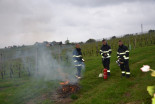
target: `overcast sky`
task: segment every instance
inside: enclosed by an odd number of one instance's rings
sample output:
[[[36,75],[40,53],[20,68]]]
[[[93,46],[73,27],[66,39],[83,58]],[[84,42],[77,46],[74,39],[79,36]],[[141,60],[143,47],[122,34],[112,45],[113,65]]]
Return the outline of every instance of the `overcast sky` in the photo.
[[[7,46],[18,45],[26,44],[24,45],[34,44],[35,42],[50,41],[64,41],[68,38],[72,42],[76,42],[85,41],[91,38],[97,39],[108,38],[114,36],[120,36],[124,34],[141,32],[141,24],[143,24],[143,31],[147,31],[151,29],[155,29],[155,0],[0,0],[0,48]]]

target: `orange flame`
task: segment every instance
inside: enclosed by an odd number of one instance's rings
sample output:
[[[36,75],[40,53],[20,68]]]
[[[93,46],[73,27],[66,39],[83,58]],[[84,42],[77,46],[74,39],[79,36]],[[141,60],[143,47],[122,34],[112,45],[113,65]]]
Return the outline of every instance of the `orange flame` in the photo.
[[[60,82],[60,85],[66,85],[70,82],[68,81],[64,81],[66,82]]]

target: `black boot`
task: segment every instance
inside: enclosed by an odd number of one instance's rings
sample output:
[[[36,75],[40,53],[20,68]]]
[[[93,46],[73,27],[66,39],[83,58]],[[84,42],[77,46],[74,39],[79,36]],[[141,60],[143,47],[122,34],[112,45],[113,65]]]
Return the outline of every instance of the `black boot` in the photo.
[[[121,77],[125,77],[125,74],[122,74]]]
[[[130,78],[130,74],[126,74],[126,78]]]

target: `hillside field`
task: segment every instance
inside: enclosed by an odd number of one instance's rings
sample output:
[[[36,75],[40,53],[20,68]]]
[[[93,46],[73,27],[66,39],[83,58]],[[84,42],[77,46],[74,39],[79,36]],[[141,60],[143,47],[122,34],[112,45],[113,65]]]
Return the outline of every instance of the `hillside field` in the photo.
[[[116,51],[112,51],[111,65],[110,63],[111,71],[111,76],[106,80],[101,79],[103,78],[98,78],[98,74],[102,71],[101,57],[99,56],[84,57],[85,59],[85,64],[86,66],[83,78],[79,81],[81,88],[81,89],[77,94],[73,95],[77,97],[77,99],[75,100],[71,100],[70,103],[75,104],[150,104],[151,102],[151,97],[148,93],[147,90],[147,86],[151,85],[155,85],[155,78],[151,77],[150,72],[145,73],[141,72],[140,68],[145,64],[150,65],[152,69],[155,69],[155,45],[150,46],[137,48],[133,50],[130,51],[130,60],[131,78],[127,79],[128,78],[122,78],[120,77],[121,73],[120,69],[115,62],[117,60],[116,55]],[[0,104],[53,104],[55,103],[51,100],[52,98],[52,94],[57,87],[58,86],[58,82],[54,81],[44,81],[41,79],[36,79],[32,77],[24,76],[26,77],[20,77],[22,78],[15,77],[11,79],[10,78],[0,79]]]

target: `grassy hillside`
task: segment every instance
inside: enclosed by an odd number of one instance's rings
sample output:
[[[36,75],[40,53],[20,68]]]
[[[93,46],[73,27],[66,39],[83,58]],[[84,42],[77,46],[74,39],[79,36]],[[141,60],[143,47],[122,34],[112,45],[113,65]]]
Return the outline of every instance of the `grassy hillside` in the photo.
[[[145,73],[141,72],[140,68],[144,65],[146,64],[150,65],[152,69],[155,69],[155,46],[147,46],[149,47],[137,48],[134,50],[130,51],[130,60],[131,78],[128,79],[120,77],[121,73],[120,68],[116,65],[115,60],[116,62],[116,51],[113,51],[111,61],[111,66],[110,64],[111,70],[111,76],[107,79],[109,80],[103,80],[102,78],[98,78],[98,75],[103,67],[102,66],[101,62],[101,58],[100,56],[96,57],[85,57],[86,63],[86,71],[84,75],[84,77],[80,82],[82,88],[78,94],[77,95],[79,98],[72,104],[142,104],[142,103],[146,104],[150,104],[151,102],[151,97],[148,93],[146,89],[148,85],[155,85],[155,78],[151,77],[149,73]]]
[[[82,88],[81,89],[76,95],[79,98],[76,100],[74,100],[70,103],[77,104],[142,104],[142,103],[146,104],[150,104],[151,102],[151,97],[148,93],[146,89],[148,85],[155,85],[155,78],[151,77],[149,73],[145,73],[141,72],[140,67],[142,67],[142,65],[146,64],[150,65],[152,69],[155,69],[155,64],[154,66],[155,60],[155,53],[154,55],[155,50],[155,46],[148,46],[150,47],[137,48],[134,50],[130,51],[130,67],[132,76],[128,79],[120,77],[121,73],[120,69],[115,62],[116,60],[116,51],[113,51],[111,61],[111,76],[106,80],[101,79],[103,78],[98,78],[98,75],[103,67],[102,66],[101,61],[101,57],[97,56],[85,57],[86,63],[85,61],[86,67],[84,75],[84,78],[79,82]],[[14,76],[11,80],[10,78],[0,79],[0,104],[53,104],[53,101],[51,100],[52,94],[56,87],[57,87],[58,83],[53,81],[44,81],[40,79],[36,79],[31,77],[26,76],[28,77],[23,77],[19,78]]]
[[[103,68],[101,61],[101,57],[99,53],[99,50],[102,44],[100,41],[98,42],[82,44],[82,50],[85,61],[86,69],[85,67],[84,78],[79,81],[81,88],[81,90],[76,94],[74,96],[79,98],[70,102],[76,104],[151,104],[151,97],[147,91],[147,86],[151,85],[155,85],[155,78],[151,77],[150,72],[146,73],[141,72],[140,68],[146,64],[150,65],[152,69],[155,69],[155,37],[155,32],[152,33],[145,34],[139,35],[132,35],[119,38],[116,38],[108,40],[108,44],[112,47],[112,54],[110,68],[111,66],[111,76],[106,80],[97,77]],[[42,79],[35,76],[35,72],[37,68],[35,66],[36,52],[40,50],[33,46],[26,46],[24,47],[18,48],[4,49],[0,49],[0,104],[53,104],[52,97],[53,92],[57,89],[59,83],[58,81],[48,80],[46,81]],[[125,78],[121,78],[121,71],[115,62],[117,61],[116,55],[116,51],[118,47],[118,41],[119,39],[123,40],[125,45],[129,46],[130,52],[130,60],[131,78],[127,79]],[[71,54],[73,52],[67,53],[68,50],[72,50],[72,46],[65,45],[61,47],[59,46],[49,47],[45,47],[49,49],[49,53],[52,54],[53,58],[59,62],[65,62],[68,66],[70,60],[67,54]],[[25,66],[24,62],[26,64],[26,68]]]

